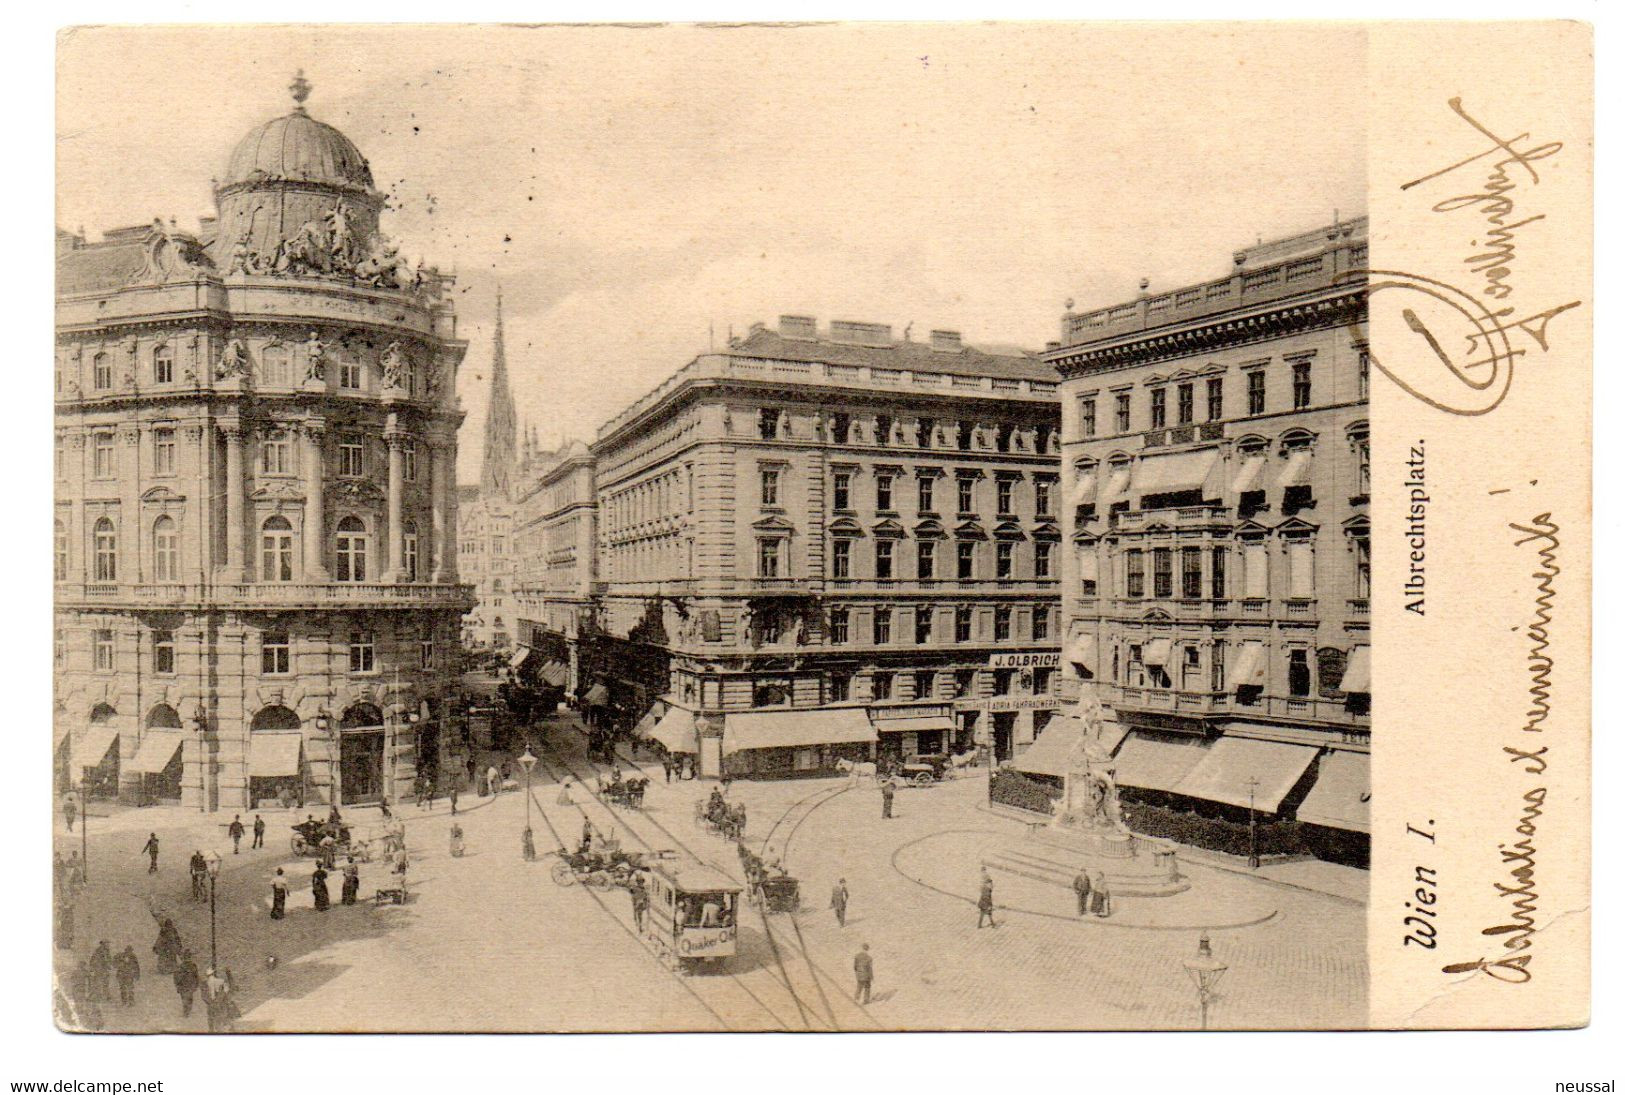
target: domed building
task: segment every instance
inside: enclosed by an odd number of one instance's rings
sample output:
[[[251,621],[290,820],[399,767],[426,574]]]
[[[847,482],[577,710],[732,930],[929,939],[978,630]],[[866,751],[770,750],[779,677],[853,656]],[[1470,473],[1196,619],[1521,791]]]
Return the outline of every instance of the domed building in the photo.
[[[99,242],[58,230],[54,559],[57,783],[131,801],[177,800],[203,809],[244,810],[272,801],[355,804],[410,794],[417,776],[450,772],[462,741],[450,731],[460,622],[472,599],[457,575],[457,370],[466,350],[447,291],[452,279],[429,267],[409,269],[378,225],[384,203],[366,159],[347,136],[306,113],[311,86],[299,75],[292,84],[293,110],[254,129],[234,149],[215,191],[217,214],[190,234],[171,222],[107,231]]]

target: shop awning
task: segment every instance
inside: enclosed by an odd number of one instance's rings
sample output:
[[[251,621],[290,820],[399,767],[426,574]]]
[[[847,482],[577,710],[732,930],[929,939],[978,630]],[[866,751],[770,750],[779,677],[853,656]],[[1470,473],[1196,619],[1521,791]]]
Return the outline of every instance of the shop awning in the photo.
[[[880,733],[924,732],[937,731],[954,731],[954,726],[951,718],[946,715],[931,715],[894,718],[877,718],[875,722],[875,730]]]
[[[646,737],[659,743],[672,753],[696,753],[697,745],[693,712],[671,706],[649,730]]]
[[[1159,638],[1150,641],[1144,648],[1143,661],[1148,665],[1165,667],[1169,664],[1171,656],[1171,639]]]
[[[1072,754],[1085,735],[1085,724],[1081,719],[1062,715],[1051,720],[1042,733],[1024,752],[1014,758],[1010,765],[1018,771],[1065,778],[1070,768]]]
[[[1267,670],[1263,643],[1258,641],[1246,641],[1241,644],[1234,664],[1233,675],[1230,686],[1232,690],[1246,686],[1260,686],[1266,683]]]
[[[1311,454],[1308,449],[1299,449],[1290,453],[1286,464],[1275,484],[1281,488],[1306,485],[1308,483]]]
[[[1201,762],[1186,775],[1173,790],[1180,795],[1242,807],[1252,806],[1258,810],[1274,813],[1319,753],[1316,747],[1227,736],[1219,739],[1206,753]]]
[[[604,683],[600,682],[592,685],[584,697],[584,703],[588,706],[607,706],[609,695]]]
[[[296,731],[285,732],[255,731],[250,733],[249,744],[248,775],[256,777],[296,776],[300,774],[300,760],[303,735]]]
[[[1133,493],[1137,495],[1159,494],[1191,490],[1200,488],[1205,489],[1219,456],[1217,447],[1197,450],[1143,457],[1134,465]]]
[[[149,728],[143,732],[135,757],[128,764],[130,770],[154,774],[163,772],[182,747],[183,731],[177,729]]]
[[[75,736],[72,748],[72,767],[76,769],[97,767],[101,764],[119,736],[117,727],[109,723],[97,723],[86,726]]]
[[[1370,693],[1371,685],[1370,646],[1357,645],[1352,650],[1340,687],[1342,692]]]
[[[1265,461],[1264,455],[1251,455],[1244,457],[1232,483],[1232,491],[1238,494],[1250,492],[1260,489]]]
[[[1321,756],[1316,781],[1296,813],[1298,820],[1339,829],[1370,834],[1369,803],[1371,792],[1370,759],[1367,754],[1337,750]]]
[[[563,688],[568,680],[568,669],[563,663],[553,660],[545,663],[538,672],[538,677],[543,683],[556,688]]]
[[[1091,673],[1097,673],[1097,641],[1095,636],[1086,634],[1074,637],[1066,646],[1065,660],[1083,667]]]
[[[667,709],[668,705],[661,701],[656,701],[635,725],[633,731],[633,737],[645,738],[649,737],[653,729]]]
[[[725,716],[722,752],[726,754],[752,749],[797,747],[830,744],[871,743],[877,740],[876,732],[862,708],[824,708],[809,710],[762,711],[730,713]]]
[[[508,662],[511,669],[517,670],[523,666],[532,653],[531,648],[524,646],[519,646]]]
[[[1206,746],[1199,740],[1168,740],[1149,737],[1132,730],[1123,742],[1115,758],[1116,782],[1122,785],[1153,790],[1172,791],[1186,774],[1201,761],[1206,752]]]

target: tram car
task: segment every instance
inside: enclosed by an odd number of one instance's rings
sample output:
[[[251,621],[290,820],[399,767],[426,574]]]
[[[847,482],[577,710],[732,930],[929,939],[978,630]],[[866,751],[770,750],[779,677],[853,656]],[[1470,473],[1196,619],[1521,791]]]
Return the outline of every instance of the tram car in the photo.
[[[743,887],[719,871],[689,858],[651,862],[647,874],[649,907],[644,919],[644,933],[666,962],[684,972],[725,963],[736,954],[739,899]]]

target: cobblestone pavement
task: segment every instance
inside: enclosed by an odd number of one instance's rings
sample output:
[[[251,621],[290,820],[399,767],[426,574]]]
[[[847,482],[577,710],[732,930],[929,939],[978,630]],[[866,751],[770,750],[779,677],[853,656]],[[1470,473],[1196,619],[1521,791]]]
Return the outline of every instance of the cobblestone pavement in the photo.
[[[749,808],[749,837],[767,837],[802,882],[803,911],[795,916],[742,911],[738,955],[729,974],[672,975],[633,933],[627,895],[554,885],[548,860],[521,862],[524,794],[460,800],[468,856],[449,857],[447,804],[430,813],[403,806],[413,860],[410,904],[374,908],[369,899],[385,869],[374,863],[362,867],[362,906],[314,912],[309,891],[310,861],[293,858],[287,846],[292,814],[268,815],[268,848],[232,857],[223,817],[160,807],[91,820],[91,882],[77,914],[75,950],[56,952],[63,975],[103,937],[116,951],[133,942],[144,973],[135,1008],[104,1007],[110,1030],[196,1030],[204,1028],[201,1004],[184,1020],[172,985],[153,975],[154,908],[171,914],[201,967],[208,964],[208,905],[190,902],[185,863],[194,846],[223,854],[216,910],[221,961],[239,985],[240,1030],[840,1029],[1070,1027],[1188,1027],[1197,1024],[1195,993],[1181,962],[1195,952],[1197,924],[1231,923],[1262,911],[1270,915],[1257,926],[1212,930],[1213,951],[1229,966],[1212,1009],[1212,1026],[1357,1027],[1365,1018],[1364,908],[1356,903],[1192,863],[1193,890],[1179,899],[1181,931],[1152,930],[1156,916],[1122,898],[1112,920],[1081,922],[1067,915],[1068,894],[998,878],[1001,909],[997,929],[977,929],[974,890],[981,846],[1020,834],[1022,825],[982,810],[986,781],[979,773],[938,787],[901,790],[894,820],[881,821],[879,792],[832,779],[735,783],[730,794]],[[628,844],[683,848],[738,876],[732,846],[694,826],[692,808],[713,786],[700,780],[666,784],[658,764],[641,761],[652,780],[643,814],[615,812],[577,790],[572,806],[559,805],[555,775],[590,773],[577,735],[561,720],[532,736],[541,756],[531,808],[539,852],[553,846],[551,828],[573,842],[585,816]],[[853,1002],[852,956],[865,941],[876,959],[875,993],[867,1007]],[[281,865],[293,879],[287,920],[269,921],[269,877]],[[853,894],[846,929],[836,926],[827,895],[842,875]],[[148,876],[139,850],[149,829],[165,844],[160,873]],[[59,849],[80,846],[57,819]],[[346,820],[376,823],[377,810],[356,810]]]

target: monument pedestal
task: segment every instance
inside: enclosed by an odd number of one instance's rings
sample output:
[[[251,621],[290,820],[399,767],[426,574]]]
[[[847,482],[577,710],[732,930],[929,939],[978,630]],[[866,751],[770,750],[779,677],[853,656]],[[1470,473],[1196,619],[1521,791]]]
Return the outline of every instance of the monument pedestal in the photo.
[[[1052,825],[1034,828],[1025,838],[1009,843],[982,861],[985,868],[1023,876],[1070,890],[1078,872],[1102,873],[1112,895],[1150,897],[1174,895],[1190,888],[1190,881],[1179,873],[1175,844],[1114,829],[1097,831]]]

